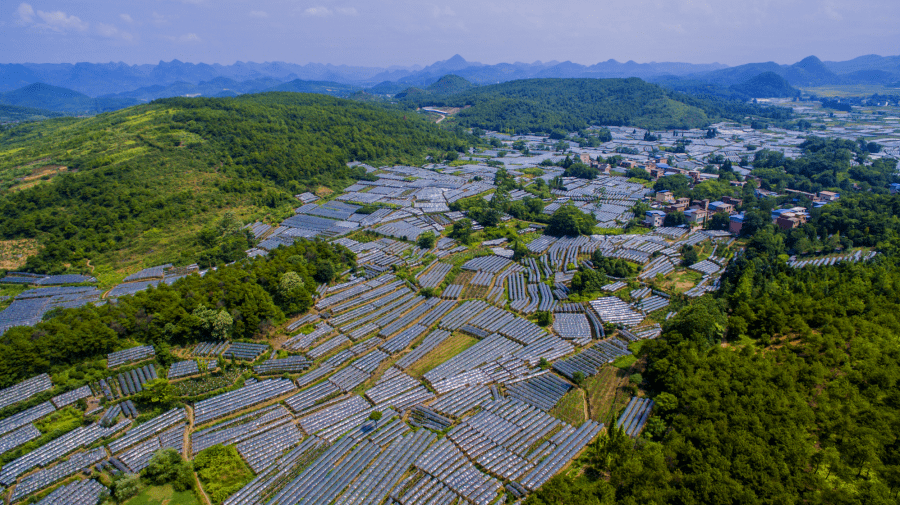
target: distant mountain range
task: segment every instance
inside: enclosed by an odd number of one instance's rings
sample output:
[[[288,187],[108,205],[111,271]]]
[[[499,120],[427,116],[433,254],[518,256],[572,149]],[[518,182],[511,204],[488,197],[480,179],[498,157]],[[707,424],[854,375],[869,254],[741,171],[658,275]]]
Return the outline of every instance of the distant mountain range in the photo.
[[[686,93],[700,93],[738,99],[797,96],[796,87],[850,84],[896,85],[900,80],[900,56],[869,55],[842,62],[823,62],[813,55],[791,65],[780,65],[773,62],[753,63],[732,67],[719,64],[645,63],[607,61],[588,66],[568,62],[503,63],[491,65],[467,61],[458,54],[451,58],[425,67],[356,67],[340,65],[238,62],[232,65],[185,63],[177,60],[151,65],[127,65],[123,63],[31,64],[0,64],[0,104],[42,109],[70,114],[103,112],[171,96],[197,96],[222,97],[267,91],[289,91],[318,93],[341,97],[372,95],[407,97],[422,94],[449,94],[477,86],[533,78],[620,78],[635,77]],[[455,80],[439,81],[450,74]]]
[[[42,83],[70,89],[92,97],[123,93],[154,86],[171,86],[178,83],[222,85],[222,89],[238,88],[237,83],[259,83],[250,88],[269,87],[294,80],[331,82],[354,86],[361,89],[397,84],[391,88],[426,87],[446,74],[455,74],[474,84],[481,85],[531,78],[613,78],[636,77],[649,81],[680,79],[701,80],[727,86],[740,83],[764,72],[773,72],[783,77],[793,86],[809,86],[829,84],[886,84],[900,81],[900,56],[869,55],[842,62],[824,62],[812,56],[792,65],[780,65],[773,62],[749,64],[731,67],[716,63],[709,64],[620,62],[611,60],[587,66],[569,62],[502,63],[491,65],[467,61],[458,54],[449,59],[424,67],[355,67],[343,65],[238,62],[232,65],[186,63],[176,60],[156,64],[132,65],[122,63],[30,64],[0,64],[0,92],[11,91],[33,83]]]

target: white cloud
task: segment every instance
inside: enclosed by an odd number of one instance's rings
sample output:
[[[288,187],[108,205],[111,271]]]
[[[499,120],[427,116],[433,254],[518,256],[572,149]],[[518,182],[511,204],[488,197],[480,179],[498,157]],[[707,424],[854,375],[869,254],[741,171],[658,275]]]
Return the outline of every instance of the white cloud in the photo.
[[[194,33],[189,33],[179,36],[164,36],[163,38],[172,42],[181,43],[194,43],[203,41],[198,35]]]
[[[432,15],[434,18],[449,17],[455,16],[457,14],[449,7],[441,8],[437,6],[433,6],[432,11]]]
[[[826,16],[832,20],[837,21],[842,21],[843,17],[839,11],[838,12],[838,7],[833,4],[834,3],[830,3],[824,6],[824,12]]]
[[[257,18],[266,18],[268,17],[268,13],[264,11],[252,11],[248,14],[252,17]]]
[[[47,12],[39,10],[35,11],[32,6],[26,3],[21,3],[17,10],[19,17],[18,23],[21,25],[30,25],[41,30],[48,30],[57,32],[76,31],[83,31],[87,30],[89,25],[76,16],[67,14],[61,11],[57,11]],[[35,15],[41,20],[36,19]]]
[[[332,14],[331,10],[326,7],[322,6],[312,7],[305,9],[304,13],[307,15],[321,17],[328,16]]]
[[[25,3],[21,3],[17,10],[20,18],[20,22],[29,24],[33,22],[33,17],[35,13],[33,9],[29,4]]]
[[[129,41],[133,40],[133,36],[131,33],[120,30],[117,27],[103,23],[98,23],[96,27],[97,33],[103,37],[113,39],[117,39],[125,41]]]
[[[152,17],[151,21],[154,25],[158,26],[162,26],[170,24],[170,21],[168,17],[160,14],[156,12],[153,12],[151,17]]]
[[[127,23],[132,23],[134,22],[132,17],[128,14],[120,14],[120,19]]]
[[[684,27],[679,23],[660,23],[660,25],[663,29],[679,34],[683,34],[687,33]]]
[[[305,15],[311,16],[322,17],[330,16],[334,14],[349,16],[354,16],[358,15],[358,11],[353,7],[338,7],[332,10],[324,6],[308,7],[303,11]]]

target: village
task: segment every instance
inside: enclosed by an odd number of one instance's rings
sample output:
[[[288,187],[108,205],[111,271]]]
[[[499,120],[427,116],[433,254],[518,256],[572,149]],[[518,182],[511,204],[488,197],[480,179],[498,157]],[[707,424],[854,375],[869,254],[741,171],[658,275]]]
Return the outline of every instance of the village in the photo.
[[[51,498],[92,504],[104,491],[113,475],[142,472],[155,452],[169,447],[191,459],[214,445],[234,446],[253,477],[222,504],[295,503],[300,496],[316,495],[321,503],[496,503],[498,499],[519,502],[557,473],[576,466],[577,457],[602,431],[618,425],[633,439],[654,428],[654,404],[641,389],[641,373],[648,364],[636,357],[643,342],[660,336],[664,323],[697,298],[716,289],[729,262],[743,253],[743,193],[752,181],[752,197],[782,202],[771,210],[771,222],[786,231],[807,221],[810,209],[839,201],[839,192],[762,189],[747,165],[747,143],[795,157],[802,140],[792,131],[767,133],[720,123],[709,130],[658,132],[608,126],[614,140],[587,149],[568,139],[555,151],[550,138],[486,133],[501,146],[471,152],[456,163],[431,163],[423,167],[360,165],[368,176],[335,195],[299,194],[294,215],[279,223],[247,223],[256,243],[247,256],[260,259],[301,239],[323,239],[355,253],[356,267],[319,286],[312,310],[295,317],[259,341],[219,340],[174,350],[180,361],[163,367],[153,346],[137,346],[108,355],[109,377],[63,392],[44,374],[0,392],[4,407],[56,395],[2,421],[0,445],[5,452],[29,448],[0,468],[0,479],[11,504],[52,489]],[[187,276],[207,274],[196,266],[163,265],[136,272],[108,291],[89,276],[41,276],[11,272],[0,282],[27,286],[0,315],[3,328],[36,324],[51,309],[114,301]],[[672,190],[653,190],[656,181],[678,175],[691,188],[719,178],[708,166],[717,155],[718,166],[732,164],[727,184],[734,192],[716,200],[680,197]],[[147,417],[134,406],[142,387],[164,376],[186,400],[184,406]],[[796,268],[870,260],[874,249],[833,250],[791,260]],[[59,412],[74,412],[92,423],[34,448],[30,441],[45,441],[44,422]],[[591,218],[590,230],[571,236],[549,234],[555,217],[572,209]],[[564,159],[596,169],[594,178],[565,176]],[[510,210],[488,219],[482,210],[502,203]],[[896,144],[884,139],[882,156],[896,156]],[[513,208],[527,208],[541,219],[514,216]],[[96,476],[96,481],[72,480],[79,473]],[[679,144],[685,153],[665,151]],[[588,285],[595,274],[603,285]]]

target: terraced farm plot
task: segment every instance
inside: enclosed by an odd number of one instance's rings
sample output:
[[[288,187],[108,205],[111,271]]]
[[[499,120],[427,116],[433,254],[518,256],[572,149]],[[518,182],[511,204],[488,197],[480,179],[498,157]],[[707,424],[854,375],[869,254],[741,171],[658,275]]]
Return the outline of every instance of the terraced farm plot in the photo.
[[[460,333],[456,333],[448,338],[410,367],[408,373],[416,378],[420,378],[426,373],[477,343],[479,340],[473,337]]]
[[[138,495],[123,503],[125,505],[200,505],[192,491],[176,492],[171,485],[148,487],[140,491]]]
[[[586,420],[586,413],[585,394],[583,389],[579,388],[574,388],[563,396],[556,406],[548,412],[549,414],[573,426],[578,427]]]
[[[629,381],[628,372],[611,366],[603,367],[599,374],[586,378],[582,386],[587,395],[587,403],[590,419],[601,422],[608,422],[611,416],[616,415],[620,409],[626,405],[631,396],[631,392],[627,386]]]

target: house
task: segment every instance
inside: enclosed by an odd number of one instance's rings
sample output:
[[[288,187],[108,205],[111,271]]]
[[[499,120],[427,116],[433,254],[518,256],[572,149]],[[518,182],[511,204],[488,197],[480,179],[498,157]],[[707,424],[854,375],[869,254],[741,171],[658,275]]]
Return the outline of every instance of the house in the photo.
[[[656,180],[660,178],[666,176],[666,169],[658,166],[655,168],[651,169],[648,171],[652,179]]]
[[[808,211],[803,207],[791,207],[793,208],[775,209],[771,211],[771,217],[774,222],[777,218],[782,216],[786,214],[793,214],[801,216],[805,223],[809,216]]]
[[[666,213],[677,212],[684,212],[688,207],[690,202],[690,198],[678,198],[676,202],[664,208]]]
[[[588,165],[590,165],[592,160],[591,159],[590,155],[586,153],[582,153],[578,155],[581,162],[582,163]]]
[[[805,216],[791,212],[785,212],[773,221],[780,228],[786,231],[797,227],[806,222]]]
[[[671,191],[664,190],[657,192],[657,193],[655,198],[657,202],[664,203],[673,203],[675,200],[674,196]]]
[[[730,215],[729,228],[729,232],[733,234],[738,235],[742,229],[744,218],[744,213],[737,214]]]
[[[662,226],[666,217],[666,213],[662,211],[656,210],[651,210],[646,212],[646,218],[644,222],[647,225],[654,228]]]
[[[734,212],[734,205],[722,202],[723,201],[717,201],[709,204],[709,208],[710,212],[714,214],[722,212],[730,213]]]
[[[892,183],[889,185],[890,193],[893,194],[897,194],[900,190],[900,183]]]
[[[785,189],[786,193],[795,195],[799,196],[803,196],[811,200],[811,201],[816,199],[816,195],[812,193],[804,192],[799,190],[789,189]]]
[[[721,201],[727,204],[729,204],[735,207],[739,207],[743,204],[743,200],[738,198],[736,198],[729,196],[724,196]]]
[[[820,191],[817,196],[823,201],[828,202],[832,202],[837,200],[840,198],[840,194],[835,192],[827,191]]]
[[[701,225],[707,221],[709,214],[706,209],[698,208],[691,208],[683,212],[685,216],[690,223]]]
[[[699,208],[704,210],[708,210],[708,209],[710,202],[707,198],[703,200],[696,200],[691,202],[691,207],[694,207]]]

